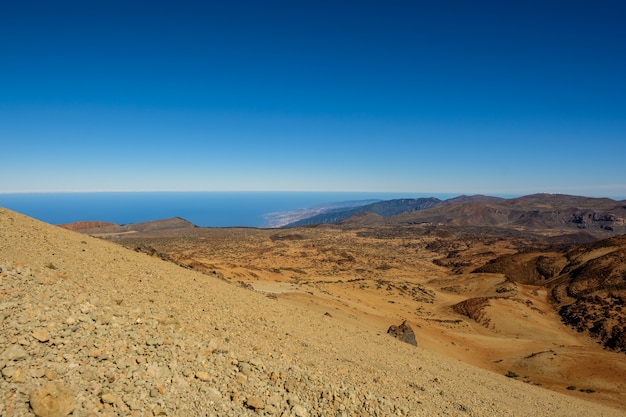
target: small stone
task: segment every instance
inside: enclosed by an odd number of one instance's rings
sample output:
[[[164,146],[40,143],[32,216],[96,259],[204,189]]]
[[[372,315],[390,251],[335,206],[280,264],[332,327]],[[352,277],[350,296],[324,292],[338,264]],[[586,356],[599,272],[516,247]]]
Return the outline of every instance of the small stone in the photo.
[[[32,332],[32,336],[38,341],[43,343],[49,341],[50,337],[50,336],[47,330],[45,329],[39,328],[41,329],[36,329]]]
[[[18,370],[17,368],[13,377],[13,381],[17,382],[18,383],[22,383],[26,382],[26,376],[22,369],[18,368]]]
[[[158,406],[152,410],[152,411],[155,416],[166,415],[167,415],[167,413],[162,407]]]
[[[89,303],[88,302],[80,306],[80,309],[81,313],[85,314],[89,314],[94,306]]]
[[[107,314],[101,314],[96,317],[96,321],[101,324],[105,325],[109,325],[110,324],[112,320],[112,316],[111,316]]]
[[[149,377],[152,378],[157,379],[161,377],[162,375],[162,368],[156,365],[148,365],[146,368],[146,372]]]
[[[172,384],[176,389],[177,390],[182,392],[187,391],[188,391],[190,386],[186,379],[184,377],[180,376],[174,376],[172,379]]]
[[[72,390],[57,382],[52,382],[30,393],[29,399],[31,407],[36,416],[41,417],[64,417],[72,413],[75,407],[75,396]]]
[[[244,362],[239,364],[240,371],[243,375],[247,376],[250,376],[253,372],[251,367],[250,364]]]
[[[251,408],[257,410],[266,408],[261,398],[254,396],[252,396],[246,400],[246,404],[248,408]]]
[[[220,392],[216,389],[211,387],[206,391],[207,397],[210,400],[208,401],[216,402],[220,400],[221,400],[222,396]]]
[[[9,360],[16,361],[24,359],[28,357],[28,353],[19,345],[11,345],[2,355],[3,358]]]
[[[278,395],[271,395],[273,396],[269,397],[268,402],[271,406],[275,407],[279,407],[282,401],[282,397]]]
[[[88,356],[93,358],[97,358],[98,356],[102,354],[102,350],[101,349],[93,348],[95,349],[91,349],[88,353]]]
[[[16,368],[11,366],[6,366],[8,367],[3,368],[1,372],[2,376],[7,379],[13,378],[15,374],[16,370]]]
[[[47,379],[52,381],[58,379],[58,375],[57,372],[51,369],[47,369],[44,374]]]
[[[197,371],[195,375],[196,378],[202,381],[209,381],[210,379],[208,372],[202,371]]]
[[[131,412],[131,414],[134,414],[133,411],[141,410],[142,408],[142,407],[139,402],[135,399],[131,399],[128,403],[128,407],[130,408]]]
[[[296,384],[297,383],[295,379],[291,378],[287,380],[284,385],[284,389],[288,392],[292,392],[295,390]]]
[[[109,393],[105,393],[101,395],[101,399],[103,403],[108,404],[114,404],[115,402],[115,397],[113,394]]]
[[[292,409],[292,413],[297,417],[306,417],[308,414],[307,410],[301,405],[294,405]]]

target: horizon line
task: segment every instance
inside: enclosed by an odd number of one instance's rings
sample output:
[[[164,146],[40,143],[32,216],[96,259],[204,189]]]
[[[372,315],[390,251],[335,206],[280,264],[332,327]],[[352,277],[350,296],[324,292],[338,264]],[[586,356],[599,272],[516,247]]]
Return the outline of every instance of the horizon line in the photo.
[[[117,193],[121,194],[162,193],[317,193],[340,194],[417,194],[433,196],[439,196],[443,195],[459,197],[462,196],[491,196],[505,198],[513,198],[537,194],[560,195],[568,195],[593,198],[607,198],[619,201],[626,200],[626,196],[619,196],[580,194],[572,194],[564,192],[550,192],[546,191],[524,192],[436,192],[414,191],[359,191],[351,190],[347,191],[343,190],[22,190],[18,191],[0,190],[0,195],[56,194],[112,194]]]
[[[114,189],[110,190],[0,190],[0,194],[46,194],[63,193],[67,194],[82,193],[156,193],[160,192],[167,193],[211,193],[226,192],[233,193],[237,192],[246,193],[277,193],[281,192],[288,193],[373,193],[400,194],[404,193],[409,194],[470,194],[474,195],[483,193],[444,192],[417,191],[397,190],[390,191],[374,190],[274,190],[270,189],[260,190],[203,190],[199,189],[179,190],[159,190],[155,189],[139,190],[125,190]]]

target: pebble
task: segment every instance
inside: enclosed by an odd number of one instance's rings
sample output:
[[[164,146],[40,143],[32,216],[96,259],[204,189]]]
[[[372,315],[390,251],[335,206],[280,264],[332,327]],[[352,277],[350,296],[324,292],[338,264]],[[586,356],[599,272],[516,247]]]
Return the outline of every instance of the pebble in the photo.
[[[202,381],[208,381],[210,380],[210,376],[208,372],[204,371],[197,371],[195,375],[196,378]]]
[[[222,396],[220,392],[216,389],[211,387],[206,392],[207,397],[209,401],[214,402],[221,400]]]
[[[104,393],[101,395],[101,399],[103,403],[108,404],[114,404],[116,401],[115,396],[111,393]]]
[[[25,359],[29,356],[25,349],[18,345],[12,345],[2,354],[2,358],[11,361],[17,361]]]
[[[297,417],[307,417],[308,415],[308,413],[306,409],[301,405],[297,405],[299,404],[293,406],[291,412]]]
[[[265,404],[264,404],[262,399],[258,397],[254,396],[252,396],[246,400],[246,403],[249,408],[257,409],[258,410],[263,409],[265,408]]]
[[[48,331],[46,329],[38,328],[40,329],[35,329],[32,333],[33,337],[40,342],[46,342],[50,340],[50,336]]]

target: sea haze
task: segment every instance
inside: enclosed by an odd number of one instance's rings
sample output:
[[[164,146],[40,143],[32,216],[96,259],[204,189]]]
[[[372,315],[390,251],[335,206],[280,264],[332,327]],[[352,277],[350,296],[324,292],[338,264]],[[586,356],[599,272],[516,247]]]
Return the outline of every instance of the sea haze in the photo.
[[[51,224],[60,224],[81,221],[100,221],[123,224],[177,217],[183,218],[199,226],[208,227],[267,227],[276,225],[269,223],[276,213],[284,213],[313,207],[323,204],[348,201],[369,200],[387,200],[397,198],[416,198],[434,196],[441,199],[450,198],[451,194],[350,192],[101,192],[99,193],[34,193],[0,194],[0,206],[13,210]]]

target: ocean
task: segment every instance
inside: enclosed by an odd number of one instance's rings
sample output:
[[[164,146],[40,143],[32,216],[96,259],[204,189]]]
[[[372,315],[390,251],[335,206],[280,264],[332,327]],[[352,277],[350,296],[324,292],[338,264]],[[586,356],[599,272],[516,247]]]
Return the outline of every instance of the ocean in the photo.
[[[101,221],[115,223],[120,225],[176,217],[180,217],[198,226],[207,227],[265,227],[269,225],[268,214],[273,213],[285,213],[328,203],[364,200],[386,200],[398,198],[417,198],[433,196],[442,199],[454,196],[449,194],[350,192],[107,192],[81,193],[30,193],[0,194],[0,206],[52,224],[60,224],[81,221]]]

